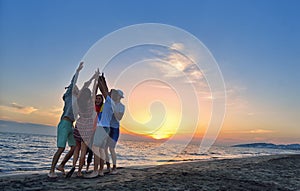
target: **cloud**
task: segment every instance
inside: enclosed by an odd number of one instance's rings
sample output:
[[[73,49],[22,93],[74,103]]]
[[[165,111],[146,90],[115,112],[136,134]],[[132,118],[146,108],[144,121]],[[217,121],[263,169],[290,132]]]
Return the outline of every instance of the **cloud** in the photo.
[[[231,133],[244,134],[268,134],[277,132],[273,130],[261,129],[250,129],[248,130],[237,131],[237,130],[232,131],[228,130],[227,133]]]
[[[205,71],[200,68],[194,61],[193,55],[184,54],[181,52],[185,52],[186,48],[183,44],[179,43],[173,43],[169,49],[165,50],[159,50],[155,49],[151,50],[152,54],[162,62],[156,61],[150,64],[161,72],[163,77],[167,78],[170,80],[176,80],[177,84],[187,85],[191,85],[195,88],[198,98],[206,102],[211,102],[212,100],[223,99],[224,95],[223,91],[218,92],[214,89],[213,96],[208,83],[205,77]],[[193,52],[189,50],[188,52],[190,53]]]
[[[38,110],[38,109],[31,106],[25,106],[18,104],[14,102],[10,104],[6,106],[7,105],[0,105],[0,109],[1,111],[12,112],[24,114],[30,114]]]
[[[256,129],[240,130],[227,130],[222,133],[229,134],[238,134],[234,136],[236,137],[244,135],[249,136],[251,135],[251,137],[256,136],[260,137],[263,136],[267,136],[265,135],[270,134],[268,135],[279,132],[275,130],[263,129],[258,128]]]
[[[11,103],[10,106],[21,110],[26,108],[26,107],[19,105],[16,103]]]
[[[203,74],[197,65],[192,61],[190,57],[183,54],[179,51],[184,49],[184,45],[179,43],[174,43],[169,49],[164,51],[152,50],[151,51],[154,55],[155,56],[164,62],[169,64],[165,64],[161,62],[153,62],[152,65],[160,70],[164,75],[164,77],[171,78],[180,78],[184,77],[186,78],[184,82],[187,83],[196,83],[194,84],[200,83],[198,82],[204,79],[204,78]]]
[[[183,50],[185,48],[184,45],[185,44],[179,43],[173,43],[170,48],[171,49],[179,51]]]
[[[50,117],[57,118],[61,115],[62,111],[62,108],[60,107],[54,107],[44,110],[39,110],[39,112],[36,112],[37,115],[46,117]]]
[[[256,134],[262,134],[273,133],[276,131],[261,129],[255,129],[247,131],[247,133]]]

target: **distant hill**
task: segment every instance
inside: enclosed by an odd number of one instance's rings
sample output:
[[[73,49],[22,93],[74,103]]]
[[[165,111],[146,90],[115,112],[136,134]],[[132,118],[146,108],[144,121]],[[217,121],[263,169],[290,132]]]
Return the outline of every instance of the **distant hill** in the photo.
[[[36,134],[45,135],[56,136],[56,127],[46,125],[30,123],[21,123],[12,121],[0,120],[0,132],[22,133],[31,134]]]
[[[253,143],[249,144],[241,144],[231,146],[233,147],[240,147],[257,148],[265,148],[276,149],[293,150],[300,150],[300,144],[296,144],[278,145],[270,143]]]

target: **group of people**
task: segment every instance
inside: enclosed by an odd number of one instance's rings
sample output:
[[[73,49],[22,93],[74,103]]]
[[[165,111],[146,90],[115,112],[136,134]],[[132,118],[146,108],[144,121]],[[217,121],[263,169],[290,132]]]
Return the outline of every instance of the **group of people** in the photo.
[[[79,164],[77,174],[78,178],[83,176],[82,171],[85,161],[86,155],[88,152],[87,171],[94,155],[94,168],[92,173],[87,174],[83,177],[92,178],[99,176],[104,176],[104,164],[106,164],[108,172],[113,174],[117,173],[116,163],[117,158],[115,149],[120,133],[119,129],[121,120],[124,114],[125,108],[121,101],[124,96],[122,90],[112,89],[109,91],[103,72],[101,76],[99,70],[95,71],[95,74],[84,84],[80,91],[76,84],[79,73],[83,67],[83,62],[81,62],[74,75],[69,86],[66,87],[66,91],[63,96],[64,104],[63,112],[57,130],[57,150],[53,157],[50,171],[47,176],[50,178],[56,178],[55,169],[65,173],[64,167],[68,160],[73,156],[73,164],[71,169],[66,175],[66,177],[71,177],[75,170],[78,159],[79,159]],[[61,155],[65,149],[67,141],[70,149],[60,164],[61,165],[56,166]],[[111,169],[109,152],[111,155],[113,165]],[[92,92],[89,88],[90,84],[94,81]],[[97,94],[98,89],[100,89],[101,94]],[[75,122],[75,127],[72,126]]]

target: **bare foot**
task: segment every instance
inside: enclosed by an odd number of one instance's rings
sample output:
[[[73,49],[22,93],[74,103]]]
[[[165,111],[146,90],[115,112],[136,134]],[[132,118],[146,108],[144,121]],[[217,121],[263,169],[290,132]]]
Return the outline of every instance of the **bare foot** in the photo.
[[[99,170],[98,174],[99,174],[100,177],[103,177],[104,175],[103,170]]]
[[[63,174],[64,175],[65,175],[65,171],[63,166],[61,165],[60,165],[56,167],[57,170],[62,172]]]
[[[83,174],[81,172],[77,172],[77,177],[83,177]]]
[[[46,175],[50,178],[57,178],[57,176],[54,172],[50,172]]]

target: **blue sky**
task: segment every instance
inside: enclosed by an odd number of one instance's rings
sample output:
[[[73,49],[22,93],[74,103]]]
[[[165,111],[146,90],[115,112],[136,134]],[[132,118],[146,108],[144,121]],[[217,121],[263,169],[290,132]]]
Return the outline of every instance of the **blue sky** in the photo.
[[[295,133],[296,126],[299,122],[298,117],[300,113],[300,90],[299,86],[300,78],[300,14],[299,10],[300,2],[295,0],[283,1],[237,1],[170,1],[88,1],[28,0],[24,1],[8,0],[0,0],[0,60],[1,64],[0,91],[0,106],[10,106],[13,102],[25,107],[31,107],[46,111],[47,107],[62,107],[61,96],[79,62],[89,48],[99,39],[110,32],[129,25],[148,22],[161,23],[177,26],[193,34],[205,44],[212,53],[217,61],[223,74],[226,85],[229,90],[228,95],[247,104],[247,112],[259,115],[255,118],[272,126],[272,118],[279,119],[282,127],[286,124],[292,129],[291,134]],[[25,117],[8,119],[29,122],[30,118]],[[6,112],[1,110],[1,119],[5,119]],[[48,120],[44,124],[51,124]]]

